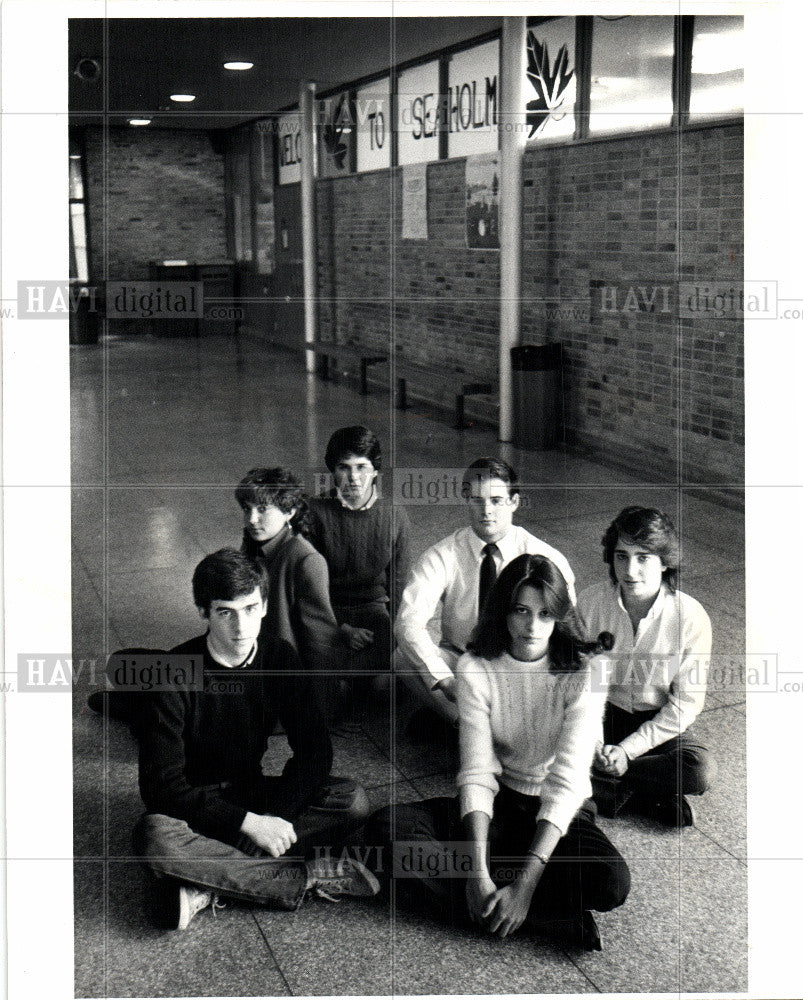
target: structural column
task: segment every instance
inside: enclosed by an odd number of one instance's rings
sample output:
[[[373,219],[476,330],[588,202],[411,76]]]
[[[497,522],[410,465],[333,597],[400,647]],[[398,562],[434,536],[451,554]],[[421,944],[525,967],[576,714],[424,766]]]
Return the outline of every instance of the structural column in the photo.
[[[522,176],[523,153],[526,140],[525,85],[526,17],[503,17],[500,66],[501,70],[500,133],[500,288],[499,379],[500,404],[499,419],[499,441],[510,442],[513,435],[513,406],[510,349],[521,342],[521,248]]]
[[[315,184],[317,160],[317,137],[315,117],[315,84],[311,82],[301,82],[299,104],[301,119],[301,195],[304,319],[306,370],[313,373],[315,369],[315,357],[312,347],[316,339],[317,329],[317,257],[315,214]]]

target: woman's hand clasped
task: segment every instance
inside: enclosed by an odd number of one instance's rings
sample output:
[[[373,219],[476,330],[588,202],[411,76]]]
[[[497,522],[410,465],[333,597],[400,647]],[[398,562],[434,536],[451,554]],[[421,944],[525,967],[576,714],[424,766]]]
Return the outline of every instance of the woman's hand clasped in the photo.
[[[527,916],[531,903],[535,885],[523,879],[498,889],[489,874],[484,874],[473,878],[469,878],[466,884],[466,892],[469,915],[472,921],[492,933],[505,937],[519,929]]]
[[[466,893],[468,912],[473,923],[486,927],[485,912],[489,901],[496,891],[496,886],[489,874],[485,873],[467,879],[466,885]]]
[[[521,926],[528,914],[535,886],[525,883],[522,879],[496,890],[488,900],[484,911],[485,925],[490,931],[504,937],[515,932]]]

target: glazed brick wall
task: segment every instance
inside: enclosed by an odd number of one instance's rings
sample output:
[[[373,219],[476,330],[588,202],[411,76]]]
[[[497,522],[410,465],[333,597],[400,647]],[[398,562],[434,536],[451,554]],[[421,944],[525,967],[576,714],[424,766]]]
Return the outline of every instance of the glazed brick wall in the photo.
[[[732,124],[676,133],[664,132],[578,144],[533,146],[525,152],[522,235],[522,330],[525,344],[559,340],[564,344],[563,423],[567,442],[633,469],[688,484],[739,483],[743,478],[744,413],[743,328],[739,318],[700,315],[680,320],[677,307],[678,281],[740,283],[743,275],[743,128]],[[401,175],[383,171],[323,181],[318,183],[319,290],[324,299],[320,313],[321,333],[338,341],[388,349],[391,339],[397,355],[482,377],[497,369],[499,253],[465,248],[464,159],[428,165],[428,240],[401,240]]]
[[[107,201],[104,214],[103,180],[103,134],[101,128],[88,128],[86,134],[87,198],[92,256],[90,281],[147,278],[149,260],[178,259],[201,261],[226,258],[226,231],[223,156],[214,152],[206,133],[183,130],[109,129],[106,151]],[[109,220],[106,262],[103,258],[104,218]]]

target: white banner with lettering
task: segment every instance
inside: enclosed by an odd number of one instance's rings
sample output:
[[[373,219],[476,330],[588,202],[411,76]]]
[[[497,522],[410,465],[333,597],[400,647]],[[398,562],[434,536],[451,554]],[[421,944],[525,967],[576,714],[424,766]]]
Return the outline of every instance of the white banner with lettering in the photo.
[[[439,155],[439,136],[438,115],[439,93],[439,64],[436,60],[400,73],[398,77],[397,123],[398,143],[398,165],[437,160]]]
[[[390,77],[372,83],[356,92],[357,165],[357,171],[364,171],[390,167],[391,135],[392,124],[391,119]]]
[[[297,111],[283,115],[278,119],[277,128],[278,170],[278,183],[282,185],[300,181],[301,145],[301,113]]]
[[[495,40],[452,55],[449,66],[447,101],[448,127],[448,154],[450,158],[495,151],[498,147],[499,69],[499,42]]]

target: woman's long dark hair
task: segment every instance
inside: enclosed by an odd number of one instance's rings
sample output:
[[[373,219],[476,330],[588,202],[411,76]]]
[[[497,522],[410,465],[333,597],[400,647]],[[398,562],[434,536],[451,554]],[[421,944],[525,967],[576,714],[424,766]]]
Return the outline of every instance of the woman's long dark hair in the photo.
[[[524,554],[511,561],[502,571],[489,593],[468,647],[469,651],[486,659],[493,659],[509,651],[510,637],[507,620],[522,586],[532,586],[541,595],[545,608],[555,619],[555,626],[548,642],[550,669],[554,672],[577,671],[582,665],[584,656],[613,647],[613,637],[608,633],[602,633],[596,642],[585,642],[581,621],[569,595],[568,586],[561,572],[553,562],[544,556]]]

